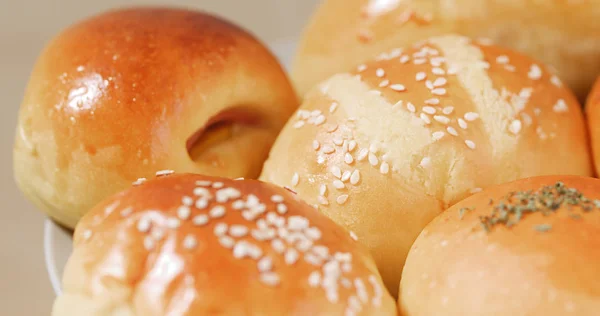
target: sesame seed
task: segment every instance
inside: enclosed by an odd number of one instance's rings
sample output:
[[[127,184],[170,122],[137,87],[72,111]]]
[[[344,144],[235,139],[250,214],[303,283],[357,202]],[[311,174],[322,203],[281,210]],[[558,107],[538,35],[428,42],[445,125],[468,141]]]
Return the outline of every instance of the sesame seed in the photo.
[[[133,209],[132,207],[128,207],[126,208],[122,210],[121,210],[120,214],[122,217],[126,217],[130,215],[132,213]]]
[[[415,65],[419,65],[424,64],[428,61],[427,60],[423,58],[416,58],[418,59],[414,59],[413,62]]]
[[[197,182],[196,180],[196,185],[201,186],[202,186],[206,187],[211,185],[212,183],[211,181],[203,180],[198,180]]]
[[[514,72],[516,71],[516,67],[512,65],[506,65],[505,64],[504,69],[510,72]]]
[[[467,125],[466,121],[465,121],[461,118],[459,118],[458,121],[459,126],[463,129],[467,129],[468,125]]]
[[[566,112],[568,111],[568,107],[564,99],[559,99],[555,105],[553,107],[553,111],[557,113],[561,113]]]
[[[298,251],[292,248],[291,248],[287,250],[284,255],[284,260],[287,265],[292,265],[298,260],[299,256]]]
[[[326,158],[324,156],[320,155],[317,158],[317,162],[318,164],[322,164],[324,163]]]
[[[208,189],[201,187],[197,187],[193,189],[193,194],[197,196],[210,196],[210,191]]]
[[[291,182],[292,186],[294,186],[294,187],[298,185],[299,181],[299,176],[297,172],[293,175]]]
[[[201,209],[203,209],[207,207],[209,202],[208,201],[208,200],[204,198],[199,198],[201,199],[196,200],[195,204],[196,208]]]
[[[386,76],[385,75],[385,71],[381,68],[377,68],[379,69],[376,69],[376,76],[381,78],[382,77]]]
[[[369,150],[365,148],[364,148],[360,150],[357,157],[357,160],[360,161],[364,160],[368,155],[369,154]]]
[[[343,205],[347,200],[349,196],[345,194],[343,195],[341,195],[336,198],[336,202],[341,205]]]
[[[226,211],[224,207],[220,205],[216,205],[218,206],[213,207],[209,212],[210,217],[215,218],[220,218],[224,216]]]
[[[335,148],[331,147],[333,146],[328,145],[324,145],[322,148],[323,153],[328,154],[335,152]]]
[[[315,119],[314,124],[314,125],[318,125],[317,126],[321,125],[326,121],[326,117],[324,115],[320,115]]]
[[[369,153],[368,158],[369,163],[373,166],[374,166],[378,165],[379,161],[377,157],[373,153]]]
[[[271,245],[274,251],[281,254],[282,253],[285,251],[285,246],[283,242],[279,239],[273,239],[271,243]]]
[[[384,79],[386,80],[381,81],[379,85],[379,87],[384,88],[382,87],[387,87],[389,85],[390,81],[388,79]]]
[[[421,81],[426,79],[426,73],[424,72],[418,72],[415,77],[416,81]]]
[[[197,246],[197,242],[196,238],[192,235],[188,235],[184,238],[183,243],[183,247],[186,249],[192,249],[196,247]]]
[[[347,170],[342,174],[341,180],[344,182],[345,182],[350,179],[351,175],[351,172]]]
[[[326,127],[326,131],[329,133],[332,133],[336,131],[338,127],[338,125],[336,124],[332,124],[334,125],[329,125]]]
[[[415,107],[412,103],[408,102],[407,105],[407,110],[410,112],[414,113],[416,112],[416,108]]]
[[[424,168],[428,168],[431,164],[431,158],[429,157],[423,157],[420,163],[420,166]]]
[[[454,127],[448,126],[447,129],[446,129],[448,133],[454,136],[458,136],[458,133]]]
[[[245,204],[243,200],[237,200],[232,203],[232,207],[237,210],[239,210],[245,207]]]
[[[224,223],[219,223],[215,225],[213,232],[216,236],[224,236],[228,229],[228,225]]]
[[[438,78],[433,82],[433,86],[436,87],[444,86],[447,82],[446,78],[440,77]]]
[[[360,173],[358,169],[355,169],[352,173],[350,178],[350,182],[352,185],[356,185],[360,180]]]
[[[345,186],[343,182],[339,180],[334,180],[333,183],[333,185],[335,188],[340,190],[345,188]]]
[[[318,196],[318,202],[322,205],[329,205],[329,201],[323,196]]]
[[[280,203],[284,201],[284,198],[280,195],[272,195],[271,197],[271,201],[275,203]]]
[[[258,261],[257,266],[259,272],[264,272],[268,271],[272,269],[272,259],[269,257],[264,257]]]
[[[82,236],[85,241],[86,240],[90,239],[92,235],[92,231],[88,229],[86,230],[82,233]]]
[[[235,243],[234,239],[228,236],[220,236],[219,239],[219,243],[225,248],[230,249],[234,247]]]
[[[301,120],[297,121],[295,124],[294,122],[293,128],[298,129],[304,126],[305,125],[305,121]]]
[[[281,203],[277,205],[277,210],[279,214],[285,214],[287,211],[288,210],[286,205],[282,203]]]
[[[166,224],[168,228],[174,229],[178,228],[181,224],[180,220],[176,218],[172,217],[168,218],[167,217]]]
[[[337,102],[333,102],[330,106],[329,111],[330,113],[334,113],[338,106],[338,103]]]
[[[209,219],[208,216],[204,215],[205,214],[201,214],[196,216],[192,219],[193,224],[197,226],[202,226],[208,223]]]
[[[445,124],[446,124],[450,123],[450,119],[448,117],[441,115],[436,115],[432,118],[440,123]]]
[[[436,109],[434,107],[428,106],[426,106],[422,108],[422,111],[428,114],[432,115],[436,113]]]
[[[223,187],[225,185],[221,182],[215,182],[212,184],[212,188],[219,189]]]
[[[316,227],[310,227],[312,228],[307,228],[305,231],[306,236],[310,239],[313,240],[317,240],[321,238],[322,234],[320,230]]]
[[[445,134],[445,133],[441,131],[437,131],[437,132],[432,133],[432,139],[433,141],[437,141],[443,138]]]
[[[542,76],[542,71],[540,67],[538,65],[534,64],[533,65],[532,64],[528,73],[528,77],[533,80],[537,80],[541,78]]]
[[[309,222],[307,218],[300,216],[295,215],[297,216],[290,216],[288,219],[288,228],[291,230],[301,230],[306,228],[309,226]]]
[[[165,231],[164,230],[157,227],[156,227],[152,229],[151,233],[151,237],[156,240],[159,240],[163,238],[165,233]]]
[[[150,230],[151,222],[150,218],[146,217],[142,217],[138,222],[137,224],[137,228],[139,232],[145,233],[149,231]]]
[[[343,139],[339,137],[333,137],[332,141],[333,141],[335,145],[340,146],[343,144]]]
[[[429,80],[428,79],[425,83],[426,87],[430,90],[434,89],[436,87],[434,87],[432,82]]]
[[[177,210],[177,216],[182,220],[187,220],[189,217],[191,213],[191,209],[189,207],[185,206],[179,206]]]
[[[420,113],[420,119],[426,124],[430,124],[431,122],[431,121],[427,115],[423,113]]]
[[[464,116],[465,120],[469,121],[473,121],[479,118],[479,115],[477,113],[473,112],[467,112]]]
[[[473,141],[469,140],[465,140],[465,144],[471,149],[475,149],[476,148],[476,144]]]
[[[319,195],[324,196],[326,195],[327,190],[327,186],[324,184],[322,184],[319,189]]]
[[[450,75],[456,75],[458,73],[459,69],[459,67],[455,65],[451,65],[453,66],[448,67],[447,74]]]
[[[157,171],[155,175],[158,176],[163,176],[172,174],[175,172],[172,170],[159,170],[161,171]]]
[[[405,64],[410,61],[410,57],[408,55],[404,55],[402,56],[401,56],[399,60],[401,62],[399,63]]]
[[[362,64],[358,66],[357,69],[358,72],[362,72],[366,70],[367,68],[368,67],[364,64]]]
[[[354,160],[351,154],[350,153],[346,153],[344,156],[344,162],[349,165],[353,163]]]
[[[271,272],[264,272],[266,273],[261,273],[260,277],[260,281],[266,285],[271,286],[275,286],[279,284],[280,282],[279,276],[275,273]]]
[[[454,107],[452,106],[448,106],[444,107],[442,111],[444,115],[449,115],[454,111]]]
[[[146,236],[144,239],[143,244],[145,249],[147,250],[151,250],[153,249],[155,245],[155,241],[149,236]]]
[[[435,95],[439,95],[442,96],[446,94],[446,89],[444,88],[436,88],[431,91],[431,93]]]
[[[314,288],[318,287],[321,281],[321,276],[319,271],[314,271],[309,275],[308,280],[309,286]]]
[[[353,140],[352,140],[348,142],[348,151],[351,152],[356,148],[357,144],[357,142]]]
[[[231,225],[229,229],[229,234],[233,237],[243,237],[247,235],[249,230],[246,226],[240,225]]]
[[[518,134],[520,131],[522,127],[522,124],[520,120],[514,120],[510,123],[509,127],[509,131],[513,133],[514,134]]]
[[[509,60],[508,56],[504,55],[501,55],[496,58],[496,62],[500,64],[506,64],[510,61]]]
[[[401,92],[406,90],[405,86],[401,84],[394,84],[390,86],[391,89],[398,92]]]
[[[434,57],[430,59],[430,62],[432,66],[437,67],[441,66],[442,63],[446,61],[447,60],[443,57]]]
[[[331,172],[335,177],[339,179],[340,177],[341,179],[342,172],[341,174],[341,169],[337,166],[332,166],[331,168]]]
[[[137,180],[132,183],[132,185],[136,186],[140,185],[146,181],[146,178],[138,178]]]
[[[560,78],[558,76],[554,75],[552,76],[551,76],[550,80],[552,84],[558,87],[562,87],[562,82]]]
[[[432,98],[425,100],[424,103],[430,105],[436,105],[440,103],[440,100],[437,98]]]
[[[444,75],[445,73],[445,72],[442,68],[436,67],[432,69],[432,73],[438,75]]]
[[[380,173],[384,174],[388,174],[389,172],[389,166],[387,162],[382,162],[381,166],[380,167]]]
[[[194,202],[193,198],[192,198],[188,196],[184,196],[183,198],[182,196],[182,204],[186,206],[192,206]]]

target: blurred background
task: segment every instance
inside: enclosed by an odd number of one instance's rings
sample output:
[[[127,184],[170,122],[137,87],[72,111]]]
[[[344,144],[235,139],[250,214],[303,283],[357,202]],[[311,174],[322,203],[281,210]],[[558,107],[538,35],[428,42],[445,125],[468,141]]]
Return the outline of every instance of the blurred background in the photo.
[[[0,95],[3,109],[0,118],[1,137],[0,158],[1,185],[0,192],[2,200],[5,204],[0,219],[0,315],[49,315],[54,295],[47,276],[43,253],[43,234],[44,216],[25,200],[16,187],[12,171],[12,147],[18,110],[30,72],[38,55],[48,40],[62,29],[78,20],[111,8],[136,5],[164,5],[181,6],[205,10],[226,18],[251,31],[273,49],[284,64],[289,62],[295,41],[319,0],[177,0],[165,1],[106,0],[100,1],[78,0],[0,0]]]

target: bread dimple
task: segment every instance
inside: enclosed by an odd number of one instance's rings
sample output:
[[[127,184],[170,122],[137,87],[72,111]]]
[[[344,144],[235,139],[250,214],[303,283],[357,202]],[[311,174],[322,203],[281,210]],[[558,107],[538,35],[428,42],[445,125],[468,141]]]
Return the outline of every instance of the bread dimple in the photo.
[[[231,180],[184,174],[177,174],[146,181],[103,202],[83,218],[75,232],[74,252],[69,261],[65,275],[65,295],[82,294],[93,302],[99,302],[109,296],[113,287],[133,290],[129,296],[118,297],[125,302],[110,302],[116,306],[129,305],[139,314],[150,315],[173,312],[186,313],[206,313],[217,310],[233,312],[242,310],[271,314],[309,312],[319,315],[344,312],[359,315],[394,315],[395,308],[392,300],[385,290],[368,252],[347,232],[282,188],[250,180]],[[267,298],[278,303],[267,304]]]

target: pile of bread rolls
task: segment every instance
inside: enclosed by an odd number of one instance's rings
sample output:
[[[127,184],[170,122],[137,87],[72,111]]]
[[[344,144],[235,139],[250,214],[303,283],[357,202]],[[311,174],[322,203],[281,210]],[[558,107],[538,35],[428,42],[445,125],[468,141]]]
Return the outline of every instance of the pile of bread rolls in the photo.
[[[53,305],[52,315],[597,315],[600,305],[600,180],[596,179],[600,160],[600,81],[590,89],[600,70],[600,3],[595,0],[567,1],[508,1],[325,0],[307,24],[289,78],[272,53],[253,35],[230,22],[204,12],[168,7],[137,7],[113,10],[83,19],[57,35],[42,52],[34,68],[19,114],[14,151],[15,179],[25,196],[57,223],[73,230],[74,249],[64,270],[62,291]]]

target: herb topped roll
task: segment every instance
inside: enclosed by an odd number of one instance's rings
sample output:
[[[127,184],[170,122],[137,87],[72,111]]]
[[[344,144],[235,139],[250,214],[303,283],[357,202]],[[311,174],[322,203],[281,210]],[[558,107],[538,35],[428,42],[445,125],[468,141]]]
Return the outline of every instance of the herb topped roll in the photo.
[[[585,316],[597,315],[600,308],[600,184],[598,179],[574,176],[546,176],[524,179],[490,188],[460,202],[440,215],[425,228],[411,248],[404,268],[400,290],[399,307],[403,315],[417,316],[422,315],[547,315],[574,315]]]

